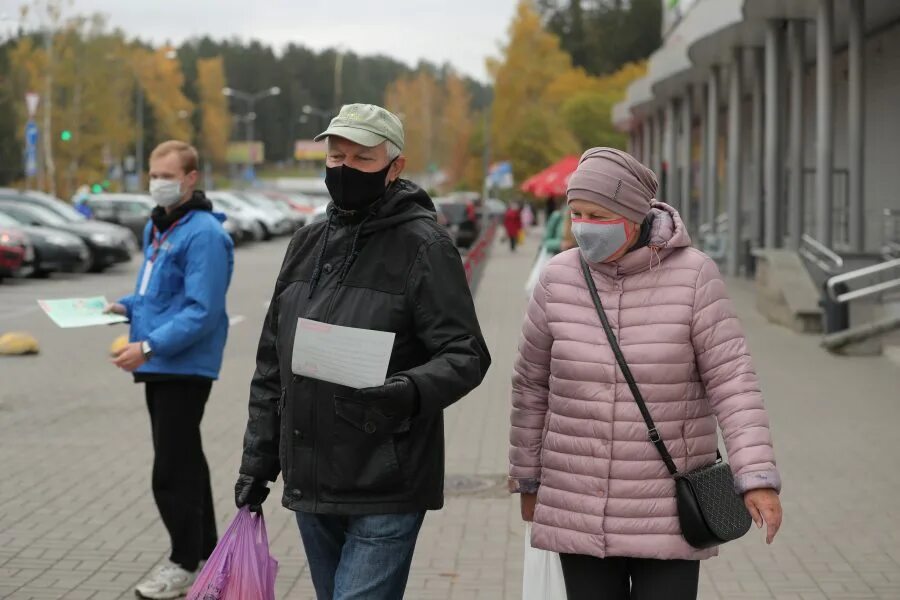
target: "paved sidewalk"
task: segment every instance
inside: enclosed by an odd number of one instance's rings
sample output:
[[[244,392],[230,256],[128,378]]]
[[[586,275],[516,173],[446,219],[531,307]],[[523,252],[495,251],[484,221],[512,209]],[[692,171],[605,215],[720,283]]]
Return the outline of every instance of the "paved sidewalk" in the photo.
[[[701,600],[900,599],[900,470],[895,465],[900,434],[900,370],[884,359],[835,358],[818,349],[816,337],[802,337],[765,322],[754,310],[751,285],[733,281],[730,288],[746,326],[771,413],[778,456],[784,479],[785,525],[775,545],[767,547],[758,531],[723,550],[722,556],[703,565]],[[149,430],[140,390],[97,360],[112,334],[94,329],[77,336],[77,346],[47,348],[40,358],[0,363],[0,599],[58,598],[99,600],[132,597],[132,586],[166,555],[167,540],[148,489],[150,457]],[[412,599],[520,599],[523,528],[516,499],[505,494],[509,380],[525,300],[522,288],[537,246],[534,237],[515,255],[498,242],[478,291],[477,306],[495,362],[483,387],[446,412],[448,496],[445,510],[427,516],[416,555],[407,596]],[[221,381],[215,387],[203,428],[220,520],[223,529],[233,514],[230,490],[240,455],[247,390],[264,299],[278,267],[277,251],[250,249],[240,254],[229,310],[248,319],[232,331]],[[268,519],[273,552],[280,562],[278,598],[314,599],[293,516],[270,500]],[[25,391],[23,382],[40,381]]]

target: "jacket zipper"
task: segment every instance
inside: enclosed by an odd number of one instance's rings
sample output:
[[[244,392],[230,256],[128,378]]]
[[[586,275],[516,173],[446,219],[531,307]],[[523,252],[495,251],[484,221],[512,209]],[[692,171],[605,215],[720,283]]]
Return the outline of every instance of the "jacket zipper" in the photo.
[[[313,507],[313,512],[317,512],[319,503],[318,470],[318,449],[320,442],[318,428],[318,401],[313,401],[313,410],[312,421],[315,425],[314,431],[316,432],[316,436],[313,446],[313,488],[314,492]],[[324,322],[328,323],[332,311],[336,302],[336,299],[342,286],[340,277],[339,277],[334,291],[329,301],[324,318]]]

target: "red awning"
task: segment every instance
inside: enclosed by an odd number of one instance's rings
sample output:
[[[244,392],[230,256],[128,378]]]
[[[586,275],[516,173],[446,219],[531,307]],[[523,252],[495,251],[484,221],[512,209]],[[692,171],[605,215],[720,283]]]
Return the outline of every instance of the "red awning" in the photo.
[[[519,188],[525,192],[542,198],[565,196],[569,178],[578,166],[579,156],[568,156],[551,166],[526,180]]]

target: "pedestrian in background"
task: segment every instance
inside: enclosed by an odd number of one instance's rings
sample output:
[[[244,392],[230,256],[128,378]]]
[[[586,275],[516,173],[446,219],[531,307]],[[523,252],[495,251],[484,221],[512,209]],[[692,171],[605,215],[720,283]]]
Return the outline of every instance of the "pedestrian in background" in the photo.
[[[507,210],[504,217],[504,227],[509,240],[511,251],[515,252],[518,244],[520,235],[523,230],[521,214],[521,206],[517,203],[512,203]]]
[[[284,482],[283,504],[295,513],[318,600],[396,600],[403,597],[419,531],[426,512],[443,506],[444,454],[443,410],[480,385],[490,363],[458,250],[437,220],[433,202],[421,188],[400,177],[405,165],[403,127],[398,117],[377,105],[346,105],[317,140],[327,140],[326,183],[332,199],[327,221],[299,229],[288,247],[260,338],[256,369],[251,385],[243,458],[235,488],[235,504],[257,510],[270,492],[266,484],[282,474]],[[359,390],[299,374],[292,368],[303,361],[294,344],[300,318],[324,323],[395,333],[385,385]],[[353,348],[347,348],[345,360],[352,364],[358,358]]]
[[[191,145],[178,141],[167,141],[157,147],[149,156],[150,194],[156,203],[143,235],[144,260],[134,293],[107,307],[107,311],[126,316],[130,321],[130,343],[115,356],[114,365],[134,375],[134,381],[145,384],[146,402],[150,417],[154,455],[151,481],[154,498],[171,541],[170,560],[135,588],[138,597],[155,600],[180,597],[189,591],[202,562],[209,557],[218,541],[208,465],[202,447],[200,424],[213,382],[218,378],[229,324],[226,308],[226,295],[233,269],[233,244],[222,224],[225,216],[212,213],[212,204],[197,187],[199,154]]]
[[[635,398],[621,375],[588,286],[582,263],[584,259],[639,391],[678,470],[684,473],[713,463],[717,456],[717,424],[722,430],[736,488],[757,525],[767,524],[767,541],[771,543],[781,524],[780,488],[766,412],[744,334],[714,261],[691,246],[682,219],[672,207],[655,200],[658,184],[653,173],[628,154],[607,147],[586,151],[567,188],[576,248],[557,255],[543,271],[529,304],[513,376],[510,463],[510,490],[521,494],[522,519],[533,522],[532,547],[560,553],[568,600],[694,600],[698,594],[699,560],[714,556],[716,549],[696,550],[681,535],[674,480],[656,447]]]
[[[526,231],[535,225],[535,214],[529,202],[525,202],[521,212],[521,218],[523,227]]]

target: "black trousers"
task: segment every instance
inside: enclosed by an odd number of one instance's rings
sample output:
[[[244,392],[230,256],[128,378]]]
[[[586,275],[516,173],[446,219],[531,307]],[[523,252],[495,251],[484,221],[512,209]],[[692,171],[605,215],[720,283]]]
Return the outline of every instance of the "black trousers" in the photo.
[[[698,592],[699,572],[699,561],[642,559],[615,557],[603,559],[584,555],[560,554],[568,600],[696,600]]]
[[[162,519],[170,535],[172,548],[170,560],[188,571],[196,571],[199,561],[209,558],[217,542],[216,522],[214,513],[209,470],[202,448],[200,425],[213,382],[198,380],[172,380],[145,383],[145,394],[151,422],[153,443],[155,453],[152,474],[152,491]]]

